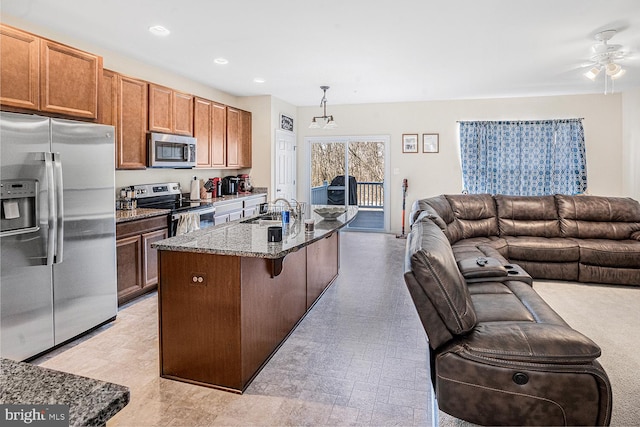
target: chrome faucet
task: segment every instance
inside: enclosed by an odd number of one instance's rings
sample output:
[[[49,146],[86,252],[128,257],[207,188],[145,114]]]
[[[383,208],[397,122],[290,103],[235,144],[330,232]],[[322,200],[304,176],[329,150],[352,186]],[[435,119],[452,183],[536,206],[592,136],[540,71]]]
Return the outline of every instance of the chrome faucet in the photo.
[[[277,198],[271,202],[273,206],[274,205],[280,201],[284,202],[288,207],[288,211],[293,213],[293,209],[289,201],[284,198],[280,197],[278,198]]]

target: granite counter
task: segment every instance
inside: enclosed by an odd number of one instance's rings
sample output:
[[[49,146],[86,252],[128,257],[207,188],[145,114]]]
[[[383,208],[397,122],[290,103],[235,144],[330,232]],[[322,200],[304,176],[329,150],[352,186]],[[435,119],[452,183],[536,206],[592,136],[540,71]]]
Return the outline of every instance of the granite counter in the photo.
[[[69,426],[102,426],[114,415],[128,404],[130,395],[128,387],[49,369],[26,363],[18,362],[2,358],[0,362],[0,404],[7,405],[46,405],[63,404],[69,406]]]
[[[192,232],[153,243],[152,246],[161,251],[170,251],[204,253],[211,254],[274,259],[281,258],[290,253],[319,240],[328,235],[344,227],[356,217],[358,211],[356,206],[349,206],[346,213],[340,216],[335,220],[325,220],[312,210],[322,206],[314,205],[306,218],[315,220],[315,232],[305,234],[303,221],[294,219],[288,226],[283,228],[283,238],[281,242],[267,242],[267,229],[273,222],[268,221],[251,223],[249,219],[227,223],[214,227]]]

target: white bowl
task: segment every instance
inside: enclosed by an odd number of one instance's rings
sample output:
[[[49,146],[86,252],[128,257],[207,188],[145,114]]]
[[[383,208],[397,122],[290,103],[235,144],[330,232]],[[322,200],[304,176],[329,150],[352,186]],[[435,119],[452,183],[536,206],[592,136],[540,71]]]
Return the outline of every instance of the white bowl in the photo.
[[[314,209],[314,212],[321,216],[324,220],[334,220],[338,217],[346,212],[346,208],[342,207],[324,207],[322,208],[318,208]]]

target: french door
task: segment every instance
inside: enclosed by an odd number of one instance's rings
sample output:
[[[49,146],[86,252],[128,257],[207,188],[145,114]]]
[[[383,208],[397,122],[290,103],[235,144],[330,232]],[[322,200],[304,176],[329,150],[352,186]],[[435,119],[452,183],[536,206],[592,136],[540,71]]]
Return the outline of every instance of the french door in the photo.
[[[389,231],[388,196],[386,185],[388,178],[388,154],[389,136],[352,136],[348,137],[306,137],[309,162],[310,203],[317,205],[358,205],[359,214],[349,226],[351,230],[372,231]]]

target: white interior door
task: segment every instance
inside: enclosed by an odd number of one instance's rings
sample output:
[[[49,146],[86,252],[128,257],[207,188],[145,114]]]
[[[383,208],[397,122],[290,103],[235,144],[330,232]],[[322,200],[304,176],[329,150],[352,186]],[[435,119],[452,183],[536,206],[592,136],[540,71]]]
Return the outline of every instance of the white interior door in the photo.
[[[274,170],[275,182],[273,198],[283,198],[287,200],[296,199],[296,135],[291,132],[280,130],[276,130],[275,157],[275,166]]]

